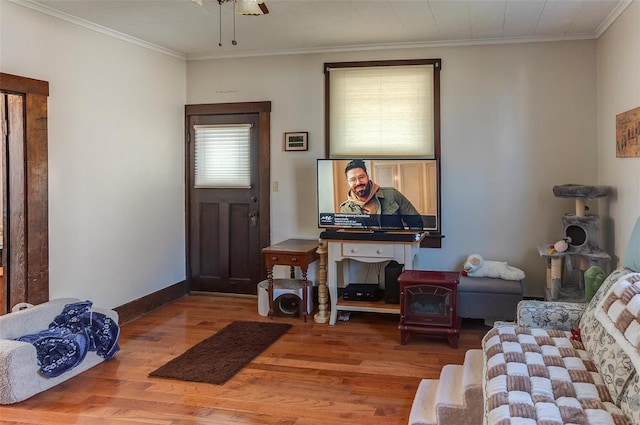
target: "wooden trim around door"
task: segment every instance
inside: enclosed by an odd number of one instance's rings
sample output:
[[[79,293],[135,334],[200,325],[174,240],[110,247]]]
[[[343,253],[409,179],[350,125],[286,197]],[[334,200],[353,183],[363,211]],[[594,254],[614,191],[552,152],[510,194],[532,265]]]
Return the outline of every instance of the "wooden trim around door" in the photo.
[[[20,301],[38,304],[49,300],[49,251],[48,228],[48,119],[47,99],[49,92],[49,82],[4,73],[0,73],[0,91],[20,95],[24,97],[23,108],[24,122],[20,134],[15,135],[24,139],[22,158],[12,157],[13,160],[3,172],[8,183],[8,177],[23,182],[23,192],[19,199],[14,198],[12,202],[21,204],[15,206],[7,205],[7,199],[2,199],[7,209],[6,224],[10,231],[5,228],[4,246],[15,260],[5,265],[4,274],[6,297],[1,307],[3,314]],[[20,240],[14,244],[11,235],[20,235]]]

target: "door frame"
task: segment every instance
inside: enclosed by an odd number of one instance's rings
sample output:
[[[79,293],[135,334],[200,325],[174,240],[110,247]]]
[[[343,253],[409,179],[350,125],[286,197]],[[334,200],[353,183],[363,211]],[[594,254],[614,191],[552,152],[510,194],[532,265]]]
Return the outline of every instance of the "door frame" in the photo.
[[[259,171],[260,189],[259,193],[260,201],[258,216],[260,230],[259,235],[260,249],[270,245],[270,122],[271,102],[266,100],[261,102],[249,102],[185,105],[185,204],[186,276],[187,281],[191,287],[192,274],[191,265],[190,207],[191,203],[189,186],[190,158],[189,154],[190,144],[189,138],[190,130],[190,117],[200,115],[219,115],[258,114],[259,130],[258,134],[260,155]],[[266,279],[266,269],[264,257],[260,254],[259,263],[262,279]]]
[[[13,200],[20,205],[7,205],[6,193],[3,189],[6,216],[4,234],[4,243],[7,249],[11,250],[11,259],[3,251],[3,255],[8,262],[4,267],[5,299],[0,307],[0,314],[8,312],[11,307],[20,302],[39,304],[49,300],[49,248],[48,225],[48,149],[47,100],[49,93],[49,82],[4,73],[0,73],[0,91],[21,95],[24,99],[24,124],[23,133],[24,147],[21,158],[16,158],[3,170],[5,178],[4,184],[8,185],[10,175],[12,181],[21,184],[19,188],[12,186],[12,190],[21,192],[19,197]]]

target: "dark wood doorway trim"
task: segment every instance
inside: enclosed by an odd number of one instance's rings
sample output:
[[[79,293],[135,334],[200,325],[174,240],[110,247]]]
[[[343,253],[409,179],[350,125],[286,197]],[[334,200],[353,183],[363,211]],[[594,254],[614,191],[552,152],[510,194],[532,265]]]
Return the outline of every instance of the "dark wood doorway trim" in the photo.
[[[5,263],[4,279],[6,295],[1,307],[3,314],[20,301],[38,304],[49,300],[48,188],[48,120],[47,98],[49,94],[49,82],[4,73],[0,73],[0,91],[20,95],[24,98],[23,105],[23,126],[22,130],[23,145],[22,154],[17,157],[8,152],[12,160],[3,170],[6,184],[12,181],[11,191],[22,191],[21,196],[11,198],[13,204],[7,205],[6,190],[3,191],[6,213],[4,240],[5,251],[10,253],[9,257],[3,252]]]
[[[259,126],[259,139],[260,151],[259,178],[262,183],[260,187],[260,207],[258,216],[260,225],[260,248],[270,246],[270,123],[271,101],[251,102],[185,105],[185,187],[186,253],[186,269],[187,281],[191,283],[191,275],[190,231],[191,225],[190,220],[189,175],[189,124],[191,116],[200,115],[252,114],[258,114]],[[260,270],[266,271],[264,258],[260,255]]]

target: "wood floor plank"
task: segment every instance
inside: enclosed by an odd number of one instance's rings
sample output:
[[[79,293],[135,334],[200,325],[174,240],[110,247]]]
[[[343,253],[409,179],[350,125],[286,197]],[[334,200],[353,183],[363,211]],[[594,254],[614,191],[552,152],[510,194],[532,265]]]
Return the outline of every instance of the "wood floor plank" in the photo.
[[[476,321],[464,321],[458,349],[452,349],[444,338],[412,337],[406,345],[399,344],[398,316],[366,313],[352,313],[349,322],[338,322],[334,327],[296,318],[267,318],[258,316],[256,299],[200,295],[182,298],[147,315],[122,326],[120,344],[121,350],[115,357],[58,386],[18,404],[0,407],[0,424],[99,424],[212,425],[405,425],[417,386],[422,378],[437,378],[443,365],[453,363],[461,364],[467,349],[480,347],[482,337],[489,328]],[[148,377],[149,373],[220,330],[235,320],[275,321],[293,324],[293,328],[222,386]]]

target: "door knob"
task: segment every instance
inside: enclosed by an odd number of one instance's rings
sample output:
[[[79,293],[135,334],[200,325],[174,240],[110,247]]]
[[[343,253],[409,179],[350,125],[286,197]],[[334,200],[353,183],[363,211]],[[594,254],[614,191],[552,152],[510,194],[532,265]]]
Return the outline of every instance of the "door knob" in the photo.
[[[257,227],[257,221],[258,215],[257,211],[253,211],[248,214],[248,217],[250,221],[250,225],[253,227]]]

